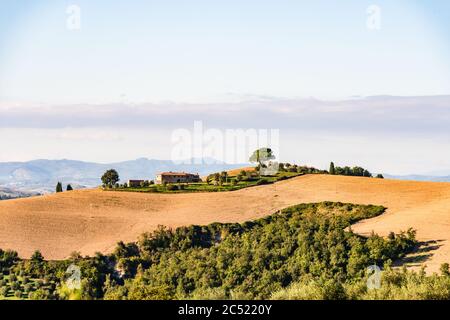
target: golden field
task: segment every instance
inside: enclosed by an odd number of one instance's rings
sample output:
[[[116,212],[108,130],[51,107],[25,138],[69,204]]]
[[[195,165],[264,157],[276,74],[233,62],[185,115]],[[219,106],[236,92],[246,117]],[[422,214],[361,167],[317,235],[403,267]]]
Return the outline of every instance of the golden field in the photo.
[[[46,259],[65,259],[75,250],[85,255],[92,255],[98,251],[104,253],[111,252],[118,241],[135,241],[141,233],[155,229],[159,225],[174,227],[195,224],[208,224],[214,222],[241,222],[261,217],[294,204],[327,201],[337,201],[350,203],[382,205],[388,208],[384,215],[358,223],[351,228],[356,232],[365,235],[373,231],[381,235],[386,235],[391,231],[398,232],[412,227],[417,230],[418,240],[430,243],[423,262],[428,265],[427,271],[437,271],[441,263],[450,261],[450,183],[437,183],[322,175],[307,175],[268,185],[253,187],[232,192],[189,193],[177,194],[117,192],[97,190],[81,190],[30,198],[0,201],[0,248],[17,250],[22,257],[29,257],[34,250],[40,249]]]

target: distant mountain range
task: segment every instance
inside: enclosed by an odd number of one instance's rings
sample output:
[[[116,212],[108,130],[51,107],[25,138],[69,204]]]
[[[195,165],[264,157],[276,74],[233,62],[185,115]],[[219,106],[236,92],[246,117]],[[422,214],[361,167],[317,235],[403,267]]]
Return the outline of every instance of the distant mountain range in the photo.
[[[0,194],[6,196],[9,194],[23,196],[39,193],[44,193],[53,192],[58,181],[62,182],[64,186],[70,183],[75,189],[79,188],[94,187],[101,184],[100,176],[107,170],[113,168],[117,170],[122,183],[130,179],[140,179],[153,180],[158,172],[167,171],[180,171],[196,173],[203,175],[225,170],[229,170],[249,165],[247,164],[236,164],[232,165],[223,163],[212,159],[205,159],[198,161],[193,160],[188,162],[193,164],[177,164],[170,160],[156,160],[141,158],[135,160],[106,164],[69,160],[36,160],[25,162],[0,162]]]

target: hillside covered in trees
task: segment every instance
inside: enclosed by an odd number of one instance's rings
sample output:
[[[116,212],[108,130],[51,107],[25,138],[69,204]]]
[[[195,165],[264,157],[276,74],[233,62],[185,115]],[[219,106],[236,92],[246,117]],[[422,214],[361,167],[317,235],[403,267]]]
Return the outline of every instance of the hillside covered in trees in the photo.
[[[367,279],[367,267],[375,264],[386,269],[385,274],[394,279],[402,279],[399,271],[390,271],[391,262],[402,257],[416,246],[415,234],[412,230],[385,238],[375,235],[365,238],[355,234],[347,228],[354,222],[382,214],[385,208],[377,206],[367,206],[327,202],[294,206],[261,219],[240,224],[213,224],[206,226],[192,226],[169,230],[162,227],[151,233],[143,234],[137,243],[119,243],[113,254],[109,255],[98,254],[93,257],[83,257],[75,253],[66,261],[45,261],[38,251],[30,260],[20,260],[13,251],[0,251],[0,266],[3,278],[0,282],[0,295],[7,298],[54,299],[222,299],[276,299],[300,298],[345,299],[371,298],[366,286],[362,285]],[[71,265],[79,266],[81,273],[81,289],[72,289],[67,282],[70,275],[66,272]],[[450,290],[448,270],[443,266],[443,275],[438,278],[439,285]],[[309,294],[298,295],[298,288],[307,286]],[[422,274],[422,281],[434,281]],[[392,292],[381,295],[389,297]],[[348,289],[356,285],[359,289]]]

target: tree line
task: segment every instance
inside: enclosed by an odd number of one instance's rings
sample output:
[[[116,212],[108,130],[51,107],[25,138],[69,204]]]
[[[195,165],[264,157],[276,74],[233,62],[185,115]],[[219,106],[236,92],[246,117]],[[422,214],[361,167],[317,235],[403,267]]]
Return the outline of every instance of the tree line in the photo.
[[[354,176],[367,177],[373,177],[372,173],[368,171],[368,170],[358,166],[352,167],[347,166],[343,167],[335,166],[334,162],[330,162],[329,174],[334,175]],[[380,174],[379,174],[375,177],[379,178],[383,178],[384,177]]]

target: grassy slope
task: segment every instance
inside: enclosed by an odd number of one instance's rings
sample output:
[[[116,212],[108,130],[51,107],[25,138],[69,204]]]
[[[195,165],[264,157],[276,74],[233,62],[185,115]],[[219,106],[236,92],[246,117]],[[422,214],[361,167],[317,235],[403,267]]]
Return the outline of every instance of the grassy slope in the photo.
[[[147,187],[134,187],[120,188],[106,189],[106,191],[142,192],[145,193],[178,193],[201,192],[216,192],[235,191],[246,188],[264,184],[272,184],[279,181],[300,176],[303,174],[288,172],[279,172],[276,176],[254,177],[247,180],[233,183],[231,182],[236,181],[236,176],[231,176],[228,178],[228,182],[222,185],[218,185],[203,183],[175,184],[175,186],[183,185],[183,189],[175,190],[170,190],[167,186],[159,185],[151,185]]]

